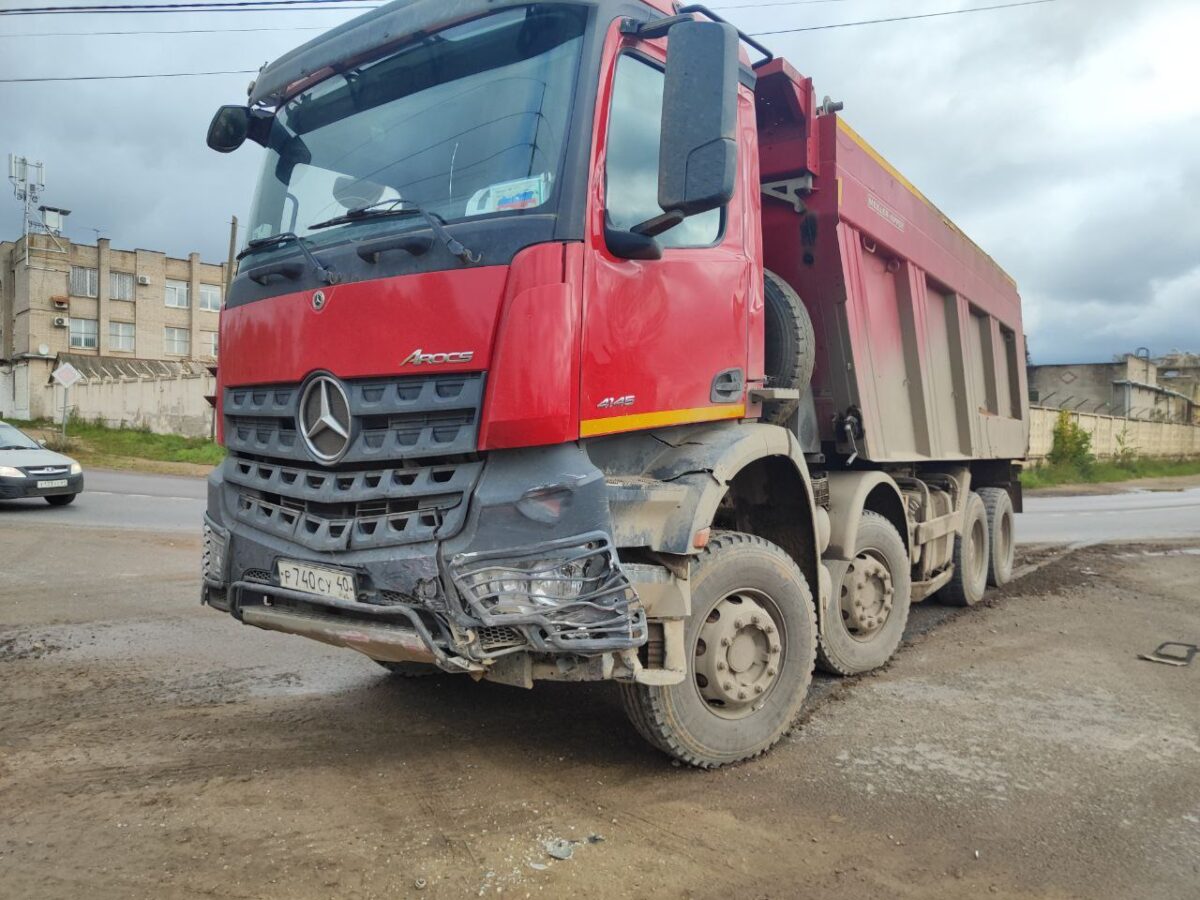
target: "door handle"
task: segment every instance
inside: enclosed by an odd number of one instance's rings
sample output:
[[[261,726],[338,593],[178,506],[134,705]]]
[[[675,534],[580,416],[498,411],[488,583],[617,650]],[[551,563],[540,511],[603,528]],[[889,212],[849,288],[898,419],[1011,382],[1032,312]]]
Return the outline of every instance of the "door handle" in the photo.
[[[710,395],[710,402],[717,403],[729,403],[741,400],[745,385],[743,370],[739,368],[732,368],[721,371],[713,378]]]

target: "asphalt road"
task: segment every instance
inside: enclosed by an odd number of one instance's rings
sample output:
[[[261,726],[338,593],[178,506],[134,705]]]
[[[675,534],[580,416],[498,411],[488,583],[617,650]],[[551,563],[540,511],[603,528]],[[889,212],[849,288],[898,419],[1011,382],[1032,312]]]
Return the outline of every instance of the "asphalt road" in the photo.
[[[0,501],[0,528],[13,524],[66,524],[85,527],[115,527],[177,532],[199,532],[206,503],[206,481],[199,478],[87,469],[85,473],[85,491],[68,507],[50,507],[44,500]]]
[[[1026,497],[1024,513],[1017,518],[1017,536],[1020,543],[1065,543],[1171,539],[1200,537],[1200,487],[1181,491],[1134,491],[1116,494],[1067,497]],[[86,472],[86,490],[70,507],[52,508],[42,501],[0,502],[0,527],[16,522],[147,529],[157,531],[198,532],[205,506],[205,484],[204,479],[96,470]]]

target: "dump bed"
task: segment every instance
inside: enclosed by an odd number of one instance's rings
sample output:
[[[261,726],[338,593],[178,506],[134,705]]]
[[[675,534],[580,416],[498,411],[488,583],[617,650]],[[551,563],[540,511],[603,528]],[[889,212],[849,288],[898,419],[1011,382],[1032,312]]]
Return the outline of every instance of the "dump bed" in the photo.
[[[817,114],[811,83],[781,59],[760,68],[757,92],[765,265],[794,285],[812,317],[818,342],[813,389],[821,442],[876,462],[971,459],[1022,459],[1026,453],[1029,424],[1020,300],[1014,280],[835,113]],[[847,416],[860,425],[853,449],[846,437]]]

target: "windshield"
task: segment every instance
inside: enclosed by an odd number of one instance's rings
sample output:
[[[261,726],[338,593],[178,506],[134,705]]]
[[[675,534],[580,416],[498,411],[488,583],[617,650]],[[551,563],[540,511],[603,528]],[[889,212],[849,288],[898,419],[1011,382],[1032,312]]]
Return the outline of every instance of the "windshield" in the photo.
[[[365,219],[315,231],[312,226],[353,209],[397,199],[416,203],[448,222],[478,216],[550,211],[562,156],[585,19],[582,7],[535,4],[502,11],[429,35],[396,52],[326,79],[283,105],[274,119],[247,238],[255,241],[289,230],[317,245],[343,239],[348,229],[409,228],[422,223],[417,218]]]
[[[6,423],[0,422],[0,450],[15,449],[37,449],[41,446],[16,428]]]

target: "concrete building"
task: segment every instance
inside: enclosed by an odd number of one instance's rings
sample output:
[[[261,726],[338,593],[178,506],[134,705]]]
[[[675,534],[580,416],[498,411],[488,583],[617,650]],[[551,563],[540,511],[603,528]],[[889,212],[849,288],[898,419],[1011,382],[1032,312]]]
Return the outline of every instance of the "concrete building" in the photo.
[[[1189,397],[1193,405],[1193,423],[1200,425],[1200,354],[1174,351],[1155,360],[1158,370],[1158,380],[1161,385]]]
[[[1142,420],[1190,423],[1194,420],[1195,401],[1191,396],[1159,382],[1159,366],[1147,356],[1126,354],[1121,360],[1108,363],[1038,365],[1028,366],[1028,381],[1031,405]]]
[[[34,234],[13,242],[0,242],[0,417],[33,418],[56,416],[54,392],[45,389],[59,358],[94,360],[93,372],[129,372],[125,377],[161,377],[163,371],[187,374],[217,359],[219,311],[222,305],[226,266],[203,263],[195,252],[186,259],[173,258],[155,250],[113,250],[105,238],[93,245],[77,244],[52,234]]]

